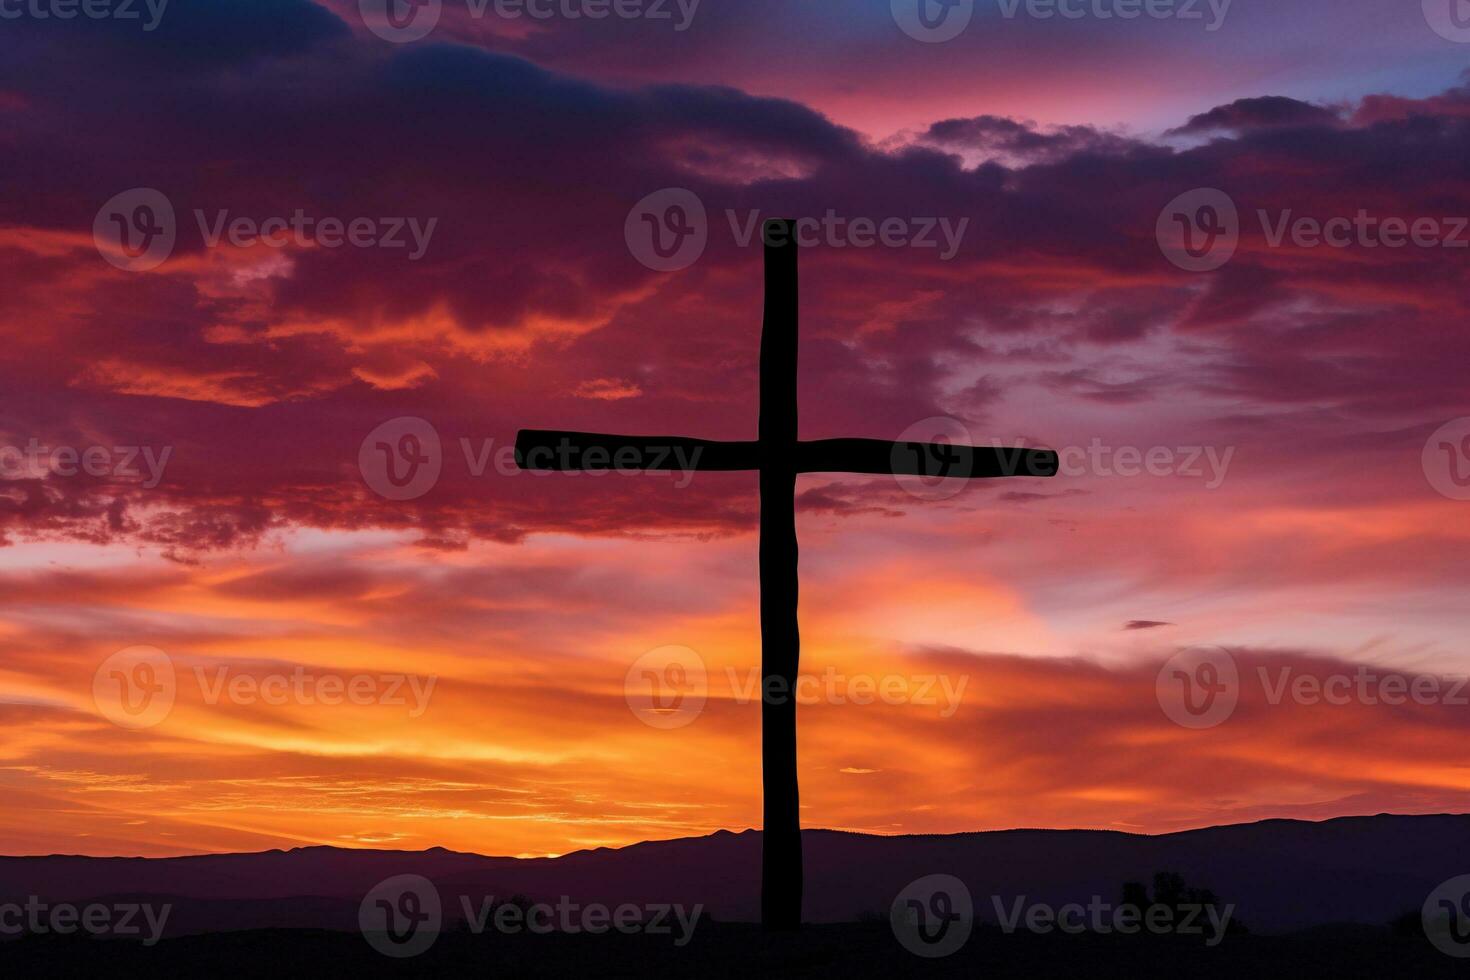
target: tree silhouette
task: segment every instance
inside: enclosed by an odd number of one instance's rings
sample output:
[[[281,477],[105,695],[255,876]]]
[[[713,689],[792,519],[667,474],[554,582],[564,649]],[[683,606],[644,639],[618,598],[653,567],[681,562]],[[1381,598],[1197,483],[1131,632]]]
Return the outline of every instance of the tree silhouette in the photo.
[[[1178,921],[1189,911],[1196,908],[1206,910],[1213,908],[1222,913],[1224,904],[1210,888],[1188,886],[1180,873],[1162,871],[1154,873],[1152,898],[1145,884],[1138,882],[1125,882],[1122,887],[1121,906],[1135,908],[1145,921],[1151,909],[1161,906],[1169,911],[1171,921]],[[1227,935],[1249,934],[1249,929],[1232,914],[1225,931]]]

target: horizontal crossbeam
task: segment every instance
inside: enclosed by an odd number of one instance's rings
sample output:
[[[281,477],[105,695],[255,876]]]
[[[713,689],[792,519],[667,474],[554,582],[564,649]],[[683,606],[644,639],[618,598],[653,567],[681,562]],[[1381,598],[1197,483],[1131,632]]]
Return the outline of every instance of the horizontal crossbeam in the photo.
[[[539,471],[715,471],[760,470],[764,454],[758,441],[715,441],[682,437],[616,435],[549,430],[521,430],[514,448],[518,467]],[[975,447],[942,443],[899,442],[865,439],[834,439],[798,442],[795,456],[797,472],[857,473],[971,479],[1015,477],[1053,477],[1058,471],[1058,455],[1051,450],[1016,447]]]

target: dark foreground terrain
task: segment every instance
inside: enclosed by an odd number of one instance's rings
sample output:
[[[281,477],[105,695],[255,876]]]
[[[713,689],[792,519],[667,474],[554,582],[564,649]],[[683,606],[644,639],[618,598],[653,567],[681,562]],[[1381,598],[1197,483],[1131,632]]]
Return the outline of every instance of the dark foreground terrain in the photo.
[[[8,976],[193,978],[206,976],[289,977],[464,976],[531,977],[957,977],[980,978],[1127,977],[1216,978],[1273,977],[1309,978],[1464,977],[1470,974],[1470,962],[1442,955],[1420,936],[1374,927],[1325,928],[1284,936],[1230,935],[1214,948],[1174,936],[1031,935],[980,928],[960,951],[941,959],[920,959],[897,944],[886,922],[812,926],[798,935],[764,935],[756,926],[714,923],[701,928],[686,946],[676,949],[669,938],[640,935],[520,935],[445,933],[422,955],[397,961],[377,953],[357,934],[314,930],[259,930],[170,939],[149,948],[132,942],[37,936],[0,945],[0,959]]]
[[[0,858],[0,976],[295,977],[453,976],[532,977],[1021,977],[1313,978],[1470,977],[1470,957],[1452,957],[1427,941],[1421,909],[1459,908],[1453,932],[1435,932],[1442,948],[1470,954],[1470,815],[1376,816],[1311,822],[1278,820],[1154,836],[1101,831],[1010,831],[934,836],[883,837],[815,830],[803,834],[806,930],[794,935],[768,935],[759,930],[761,835],[751,831],[582,851],[556,858],[520,859],[451,852],[348,850],[324,847],[159,859],[52,856]],[[1179,915],[1180,928],[1072,933],[1023,924],[1032,912],[1094,902]],[[566,905],[575,924],[630,906],[639,927],[622,932],[532,931],[515,923]],[[1192,908],[1231,912],[1218,929],[1184,915]],[[974,913],[973,934],[941,925],[967,907]],[[101,927],[84,932],[77,921],[100,913]]]
[[[1379,815],[1314,822],[1273,820],[1154,836],[1087,830],[1030,830],[892,837],[819,830],[803,832],[804,918],[813,923],[852,923],[872,915],[886,916],[895,896],[915,879],[941,872],[968,884],[978,916],[995,925],[992,896],[1061,905],[1098,896],[1117,901],[1124,882],[1149,882],[1157,872],[1179,872],[1189,884],[1209,888],[1256,934],[1285,934],[1341,923],[1378,927],[1419,909],[1436,886],[1453,876],[1470,874],[1470,815]],[[173,906],[165,936],[289,927],[355,931],[363,897],[386,878],[407,874],[423,875],[437,886],[448,916],[460,908],[460,900],[521,895],[551,903],[564,896],[585,905],[678,903],[724,922],[758,922],[760,910],[761,835],[756,831],[713,835],[575,852],[556,858],[517,859],[445,851],[380,851],[323,847],[172,858],[0,857],[0,905],[37,896],[52,904],[113,901],[124,895]]]

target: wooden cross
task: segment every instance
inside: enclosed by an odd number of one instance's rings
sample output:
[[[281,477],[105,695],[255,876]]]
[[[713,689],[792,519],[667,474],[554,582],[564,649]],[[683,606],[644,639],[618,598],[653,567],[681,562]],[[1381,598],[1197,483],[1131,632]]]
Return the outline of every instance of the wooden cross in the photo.
[[[680,437],[641,437],[524,429],[517,435],[516,460],[520,468],[534,470],[755,470],[759,472],[760,515],[759,560],[762,692],[787,692],[781,697],[762,696],[763,798],[762,922],[769,929],[798,929],[801,915],[802,873],[797,766],[795,687],[799,663],[798,596],[798,546],[795,529],[795,481],[799,473],[836,472],[954,478],[1051,477],[1059,470],[1057,453],[1045,449],[988,448],[932,443],[898,443],[867,439],[799,440],[797,420],[797,349],[798,329],[797,246],[789,218],[764,223],[765,297],[760,359],[759,439],[755,441],[711,441]]]

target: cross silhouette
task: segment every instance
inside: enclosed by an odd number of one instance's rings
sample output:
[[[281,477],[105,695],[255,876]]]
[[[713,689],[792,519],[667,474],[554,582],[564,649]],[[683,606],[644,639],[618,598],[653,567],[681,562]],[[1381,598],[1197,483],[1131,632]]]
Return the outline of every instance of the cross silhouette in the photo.
[[[664,436],[646,437],[523,429],[516,439],[517,466],[532,470],[754,470],[759,472],[760,515],[759,548],[763,750],[762,921],[767,929],[798,929],[801,915],[802,872],[797,765],[795,688],[799,663],[798,596],[798,547],[795,528],[795,481],[799,473],[834,472],[952,478],[1051,477],[1058,471],[1058,455],[1051,450],[854,439],[799,441],[797,421],[797,358],[798,320],[797,247],[790,218],[764,223],[765,295],[760,361],[759,438],[755,441],[716,441]],[[763,696],[775,690],[788,696]]]

